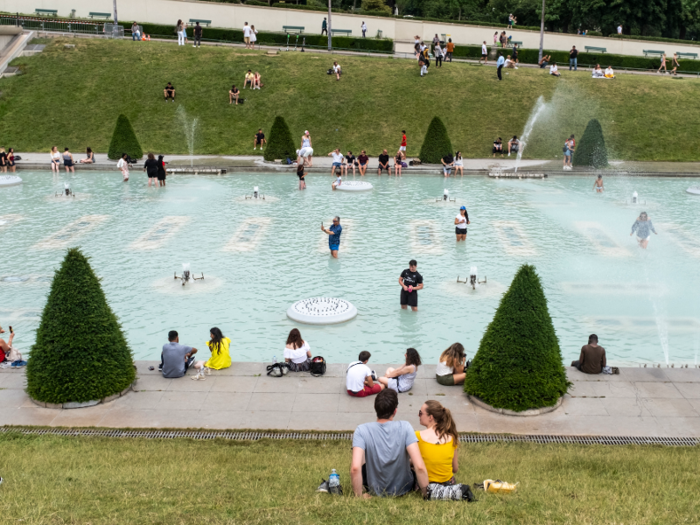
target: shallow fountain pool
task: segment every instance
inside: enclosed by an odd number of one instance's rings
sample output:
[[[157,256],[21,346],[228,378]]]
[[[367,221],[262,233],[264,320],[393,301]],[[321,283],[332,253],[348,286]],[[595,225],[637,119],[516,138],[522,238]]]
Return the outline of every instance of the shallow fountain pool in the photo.
[[[612,363],[696,363],[700,342],[700,198],[686,193],[687,179],[606,177],[606,194],[593,194],[593,176],[552,178],[542,181],[496,180],[479,177],[448,179],[432,176],[366,177],[375,187],[369,192],[331,192],[331,176],[310,174],[306,191],[298,192],[295,174],[241,174],[218,177],[172,175],[165,190],[145,187],[145,176],[136,171],[128,184],[116,173],[83,172],[72,176],[22,172],[23,185],[0,190],[0,325],[17,329],[16,345],[24,352],[31,346],[52,275],[70,246],[81,246],[101,279],[109,302],[122,323],[136,359],[157,359],[169,329],[178,329],[182,341],[203,349],[210,328],[218,325],[232,340],[233,360],[266,361],[281,357],[287,333],[295,325],[285,314],[295,300],[321,296],[344,298],[357,307],[359,315],[347,323],[328,326],[298,325],[314,352],[333,362],[346,362],[368,349],[374,362],[398,362],[409,345],[418,349],[426,363],[434,363],[442,350],[455,341],[462,341],[471,357],[519,265],[532,262],[541,276],[565,360],[576,358],[589,333],[596,332]],[[398,277],[413,257],[425,281],[417,313],[400,310]],[[645,252],[629,235],[631,226],[641,210],[647,211],[657,230]],[[339,260],[331,260],[320,222],[328,226],[336,214],[344,227]],[[460,204],[467,204],[471,222],[467,242],[456,245],[453,221]],[[190,263],[193,274],[206,278],[183,287],[172,275],[182,271],[182,263]],[[455,280],[467,278],[472,265],[488,283],[475,291]],[[68,181],[77,198],[53,197]],[[257,185],[266,201],[245,200]],[[446,187],[456,202],[436,202]],[[629,204],[633,190],[644,204]]]

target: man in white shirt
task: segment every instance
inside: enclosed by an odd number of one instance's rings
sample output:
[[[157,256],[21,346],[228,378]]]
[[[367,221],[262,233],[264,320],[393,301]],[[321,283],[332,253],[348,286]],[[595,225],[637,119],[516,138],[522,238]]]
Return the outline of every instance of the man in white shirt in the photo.
[[[340,152],[338,147],[327,155],[333,157],[333,161],[331,169],[331,176],[336,172],[336,169],[341,169],[343,164],[344,158],[343,154]]]
[[[366,38],[367,26],[365,22],[363,21],[361,25],[362,37],[365,38]]]
[[[488,57],[488,51],[486,43],[486,41],[483,41],[482,48],[482,54],[479,63],[483,60],[484,65],[488,64],[487,63]]]
[[[245,22],[243,30],[243,34],[244,38],[245,46],[247,49],[250,48],[251,29],[247,22]]]
[[[562,75],[558,72],[558,68],[556,64],[557,63],[552,63],[552,64],[550,67],[550,75],[557,76],[555,77],[559,77]]]
[[[365,397],[377,394],[385,388],[382,384],[374,381],[374,372],[366,365],[371,355],[368,351],[362,351],[358,357],[358,361],[351,363],[348,367],[346,373],[346,388],[349,395],[355,397]]]
[[[620,24],[617,29],[617,33],[618,35],[622,35],[622,33],[623,29],[621,24]]]

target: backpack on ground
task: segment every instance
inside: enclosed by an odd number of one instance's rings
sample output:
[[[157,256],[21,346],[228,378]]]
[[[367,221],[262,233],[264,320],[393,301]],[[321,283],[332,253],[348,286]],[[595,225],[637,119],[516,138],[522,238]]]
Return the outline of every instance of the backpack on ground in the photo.
[[[286,363],[274,363],[274,364],[267,366],[267,375],[274,377],[281,377],[288,374],[289,369]]]
[[[309,371],[313,376],[318,377],[324,375],[326,371],[326,362],[324,358],[320,356],[317,356],[312,358],[310,366]]]
[[[445,485],[438,483],[430,483],[428,486],[425,498],[427,500],[464,500],[468,502],[473,502],[477,500],[471,490],[469,485],[463,484]]]

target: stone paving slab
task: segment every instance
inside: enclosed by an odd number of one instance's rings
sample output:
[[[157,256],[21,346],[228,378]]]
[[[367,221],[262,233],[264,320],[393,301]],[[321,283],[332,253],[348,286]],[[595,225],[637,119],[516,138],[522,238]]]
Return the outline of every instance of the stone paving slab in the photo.
[[[291,373],[281,378],[267,377],[264,363],[235,363],[227,370],[215,371],[203,381],[192,381],[191,375],[178,379],[164,379],[157,370],[158,361],[138,361],[136,390],[107,404],[72,410],[54,410],[35,406],[25,392],[25,370],[0,369],[0,425],[132,428],[165,428],[314,430],[351,431],[359,424],[375,420],[373,398],[351,398],[345,391],[343,364],[329,364],[326,376],[316,378],[306,373]],[[444,387],[434,380],[435,365],[420,366],[413,390],[399,395],[398,417],[419,428],[418,411],[424,400],[435,399],[451,410],[461,432],[530,434],[666,437],[700,437],[700,369],[642,368],[622,368],[619,376],[589,376],[571,368],[567,368],[567,375],[573,386],[558,410],[537,417],[512,417],[489,412],[473,405],[459,387]],[[388,365],[373,364],[372,368],[382,374]]]

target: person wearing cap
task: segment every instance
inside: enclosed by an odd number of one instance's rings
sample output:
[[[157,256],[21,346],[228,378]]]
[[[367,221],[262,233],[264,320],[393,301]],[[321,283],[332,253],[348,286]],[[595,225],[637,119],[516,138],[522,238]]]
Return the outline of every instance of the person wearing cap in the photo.
[[[467,233],[467,225],[470,223],[466,207],[461,205],[459,212],[454,221],[455,227],[456,238],[457,242],[462,241],[466,241]]]
[[[302,136],[300,149],[298,153],[300,159],[303,159],[304,164],[308,167],[312,167],[312,160],[313,150],[310,135],[308,130],[305,130],[304,135]]]

